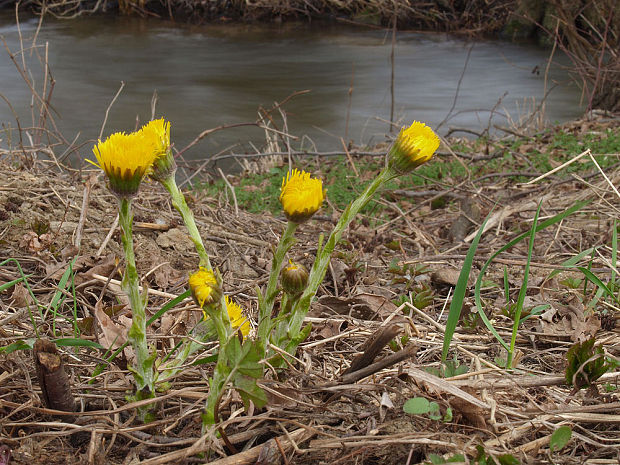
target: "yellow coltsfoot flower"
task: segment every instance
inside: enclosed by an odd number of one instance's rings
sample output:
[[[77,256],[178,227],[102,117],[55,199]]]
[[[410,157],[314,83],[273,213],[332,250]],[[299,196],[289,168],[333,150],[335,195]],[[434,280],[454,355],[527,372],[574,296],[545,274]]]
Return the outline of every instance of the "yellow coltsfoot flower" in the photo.
[[[227,311],[231,325],[235,330],[240,330],[244,338],[249,334],[251,327],[249,320],[244,314],[240,306],[229,298],[229,296],[225,296],[225,300]]]
[[[131,197],[137,193],[141,182],[144,177],[151,169],[157,155],[153,145],[153,141],[138,133],[126,134],[122,132],[118,132],[111,135],[104,141],[99,140],[93,148],[93,152],[97,159],[97,163],[90,160],[86,160],[102,169],[107,176],[110,190],[121,197]]]
[[[176,164],[170,146],[170,131],[171,123],[164,120],[164,118],[151,121],[141,128],[139,132],[148,140],[153,144],[157,153],[153,166],[151,177],[156,180],[161,180],[165,179],[171,175],[176,171]]]
[[[398,173],[405,173],[430,160],[440,144],[440,140],[433,130],[425,124],[415,120],[409,128],[402,128],[388,155],[388,167]]]
[[[189,275],[189,285],[192,296],[198,306],[202,308],[206,305],[210,305],[219,302],[221,295],[221,291],[217,279],[212,271],[210,271],[203,267],[200,267],[199,270]]]
[[[283,209],[288,220],[297,223],[301,223],[309,219],[321,206],[325,198],[325,192],[320,179],[311,178],[309,173],[295,169],[282,180],[281,193],[279,199],[282,203]]]

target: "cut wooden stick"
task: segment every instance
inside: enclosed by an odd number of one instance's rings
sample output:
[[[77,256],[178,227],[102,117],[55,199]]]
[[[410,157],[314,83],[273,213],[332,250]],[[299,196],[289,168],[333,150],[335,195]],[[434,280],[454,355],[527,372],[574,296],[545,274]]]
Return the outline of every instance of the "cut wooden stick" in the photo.
[[[385,346],[398,335],[401,329],[400,325],[396,324],[393,324],[388,326],[380,328],[367,339],[363,353],[354,358],[349,368],[343,372],[343,375],[350,374],[370,365]]]
[[[59,353],[54,343],[45,339],[40,339],[35,342],[33,350],[35,364],[38,381],[42,391],[42,397],[44,404],[47,408],[69,412],[76,412],[76,404],[73,396],[71,392],[71,383],[67,374],[64,369],[64,365]]]
[[[339,384],[351,384],[373,374],[407,359],[415,355],[417,351],[417,346],[412,345],[395,353],[385,357],[372,364],[353,372],[348,373],[342,376]]]

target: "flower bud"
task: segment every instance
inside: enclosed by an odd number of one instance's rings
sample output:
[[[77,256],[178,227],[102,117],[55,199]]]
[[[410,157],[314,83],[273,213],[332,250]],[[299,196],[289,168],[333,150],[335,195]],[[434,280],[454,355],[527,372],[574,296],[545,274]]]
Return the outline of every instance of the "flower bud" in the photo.
[[[440,144],[440,140],[430,127],[423,123],[414,121],[409,128],[402,128],[396,140],[388,153],[388,167],[398,174],[403,174],[411,171],[420,165],[430,160]]]
[[[146,139],[150,140],[156,153],[156,157],[150,175],[150,177],[158,181],[162,181],[173,175],[176,171],[177,167],[170,146],[170,129],[171,123],[164,120],[164,117],[156,120],[151,121],[140,129],[139,133],[143,134]]]
[[[298,296],[304,291],[307,285],[309,274],[305,267],[301,264],[290,261],[288,262],[290,263],[281,270],[280,277],[282,287],[286,293],[292,296]]]

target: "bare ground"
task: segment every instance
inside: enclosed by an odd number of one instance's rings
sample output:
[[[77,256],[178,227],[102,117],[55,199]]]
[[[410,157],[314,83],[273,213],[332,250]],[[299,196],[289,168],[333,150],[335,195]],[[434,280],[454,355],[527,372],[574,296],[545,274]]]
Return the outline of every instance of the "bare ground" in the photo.
[[[30,349],[0,354],[0,443],[12,452],[11,464],[183,464],[188,463],[256,464],[413,464],[427,461],[428,454],[477,456],[478,445],[489,455],[511,454],[522,463],[618,463],[620,447],[619,371],[605,374],[592,389],[572,393],[564,381],[565,354],[572,343],[594,336],[610,356],[620,356],[618,309],[601,302],[592,310],[593,286],[572,288],[565,279],[581,275],[567,272],[548,280],[549,274],[570,257],[592,246],[598,246],[590,269],[607,283],[610,272],[612,230],[620,202],[612,186],[620,185],[620,170],[607,170],[608,183],[599,171],[569,178],[550,177],[525,187],[501,175],[454,183],[445,179],[430,188],[428,195],[389,202],[389,221],[375,228],[363,217],[351,227],[338,249],[309,316],[314,329],[297,354],[297,362],[278,374],[268,370],[262,384],[269,396],[268,407],[244,412],[239,396],[230,392],[221,403],[222,423],[236,451],[227,450],[215,435],[201,436],[201,416],[211,364],[189,365],[156,400],[157,420],[141,425],[126,397],[133,387],[123,355],[93,379],[94,370],[107,354],[89,347],[59,347],[81,414],[70,415],[45,408]],[[0,346],[39,337],[52,339],[74,337],[77,323],[82,338],[107,345],[130,316],[117,283],[122,254],[114,221],[117,202],[94,172],[61,169],[40,160],[26,170],[20,152],[0,153],[0,262],[0,285],[20,277],[18,262],[41,309],[40,313],[22,282],[0,293]],[[517,335],[518,368],[509,373],[497,366],[497,358],[505,355],[496,339],[474,318],[472,291],[465,298],[463,325],[458,327],[451,353],[469,372],[449,378],[432,377],[425,369],[439,366],[447,308],[475,226],[493,209],[490,229],[483,234],[474,264],[474,276],[490,255],[530,226],[539,201],[543,220],[585,199],[591,202],[558,224],[537,233],[525,308],[546,303],[551,305],[543,315],[527,319]],[[271,251],[286,223],[281,218],[237,212],[222,196],[212,199],[193,191],[188,195],[211,258],[224,277],[225,289],[254,317],[257,305],[254,287],[266,283]],[[153,313],[186,288],[187,275],[199,262],[165,193],[156,183],[147,183],[134,203],[136,256],[140,275],[150,290],[149,310]],[[528,250],[524,241],[498,257],[487,272],[483,297],[484,309],[503,338],[508,339],[512,321],[504,315],[503,269],[507,270],[513,301],[521,285]],[[182,303],[155,323],[149,336],[164,356],[202,314],[189,302]],[[344,373],[381,327],[396,331],[395,343],[376,358],[386,363],[363,372]],[[333,218],[326,215],[301,227],[293,257],[310,266],[319,232],[330,232]],[[450,407],[454,415],[448,422],[402,412],[404,402],[415,396],[437,402],[443,415]],[[392,302],[424,286],[432,290],[432,302],[420,312]],[[569,425],[574,433],[567,447],[558,452],[549,451],[550,435],[561,425]],[[619,126],[617,118],[594,123],[581,121],[563,128],[578,133]],[[460,200],[445,207],[431,210],[430,200],[440,193]],[[115,310],[108,322],[96,317],[95,305],[99,299]],[[72,259],[75,287],[58,284]],[[464,164],[486,163],[485,153]],[[62,302],[52,300],[60,287],[64,289]],[[214,351],[208,346],[202,358]]]

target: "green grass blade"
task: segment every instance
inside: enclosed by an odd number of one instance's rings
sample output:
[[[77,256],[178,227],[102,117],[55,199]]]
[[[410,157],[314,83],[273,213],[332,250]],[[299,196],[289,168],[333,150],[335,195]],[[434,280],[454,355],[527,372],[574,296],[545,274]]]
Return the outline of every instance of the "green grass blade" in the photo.
[[[510,305],[510,287],[508,273],[507,268],[505,265],[503,270],[504,274],[504,288],[506,303],[507,306]]]
[[[582,272],[588,281],[595,285],[610,297],[618,304],[620,304],[620,302],[613,292],[589,269],[584,267],[577,267],[578,270]]]
[[[450,345],[457,325],[459,320],[465,295],[468,285],[468,281],[477,247],[483,231],[491,213],[489,214],[480,227],[470,246],[457,281],[450,307],[444,335],[442,354],[442,364],[446,361]]]
[[[54,295],[48,307],[45,312],[44,317],[51,311],[53,317],[52,328],[52,332],[55,336],[56,332],[56,317],[58,313],[58,308],[66,298],[65,293],[66,288],[70,277],[73,277],[73,265],[77,257],[72,260],[59,281],[57,286],[57,290]],[[70,280],[73,282],[73,279]]]
[[[157,312],[147,320],[146,326],[149,326],[163,315],[169,310],[191,296],[191,291],[187,290],[182,294],[172,300],[168,302]]]
[[[556,276],[564,271],[566,271],[565,268],[574,267],[574,265],[582,260],[586,256],[592,253],[599,247],[592,247],[585,250],[566,260],[559,265],[558,269],[554,270],[547,276],[546,280],[549,280]]]
[[[19,271],[20,275],[29,294],[36,306],[39,311],[39,314],[42,318],[41,307],[28,282],[27,277],[32,275],[26,276],[18,260],[14,258],[8,258],[0,263],[0,267],[10,262],[14,262]],[[37,337],[39,336],[38,331],[38,327],[35,320],[29,305],[27,305],[28,310],[31,322],[33,326],[35,333]]]
[[[523,240],[530,235],[531,231],[527,231],[509,242],[493,254],[484,264],[481,269],[475,285],[474,294],[476,308],[484,324],[506,350],[509,350],[509,345],[503,339],[495,329],[486,315],[482,307],[482,301],[480,293],[483,278],[487,268],[497,256]],[[537,232],[561,221],[568,216],[582,208],[591,201],[584,201],[578,202],[566,210],[540,223],[536,226],[535,231]]]
[[[25,279],[21,277],[20,278],[16,278],[16,279],[0,285],[0,293],[23,281],[25,281]],[[31,276],[32,275],[27,275],[26,278]]]
[[[58,283],[57,290],[54,295],[46,311],[46,315],[50,311],[55,314],[61,302],[65,296],[63,291],[66,289],[69,278],[72,274],[73,268],[73,264],[77,258],[74,258],[69,264]]]
[[[529,272],[531,260],[533,252],[534,241],[536,232],[536,228],[542,204],[542,200],[538,206],[537,210],[535,214],[529,236],[528,253],[524,271],[522,285],[519,292],[515,310],[513,326],[511,338],[510,348],[507,359],[506,368],[511,370],[518,328],[521,321],[521,315],[527,290],[527,286],[529,278]]]
[[[105,348],[103,346],[96,342],[78,338],[60,338],[52,341],[58,346],[81,347],[87,347],[104,350]]]

